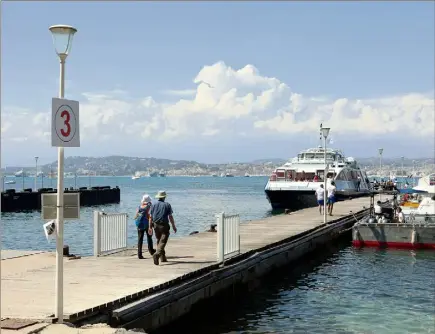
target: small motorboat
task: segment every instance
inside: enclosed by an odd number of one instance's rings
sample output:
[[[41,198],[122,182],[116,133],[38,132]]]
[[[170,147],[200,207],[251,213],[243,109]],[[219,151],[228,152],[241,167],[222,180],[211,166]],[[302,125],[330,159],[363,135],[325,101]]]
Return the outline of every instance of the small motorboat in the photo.
[[[10,181],[5,181],[5,184],[16,184],[16,181],[14,180],[8,180]]]
[[[140,176],[132,176],[132,180],[140,179]]]

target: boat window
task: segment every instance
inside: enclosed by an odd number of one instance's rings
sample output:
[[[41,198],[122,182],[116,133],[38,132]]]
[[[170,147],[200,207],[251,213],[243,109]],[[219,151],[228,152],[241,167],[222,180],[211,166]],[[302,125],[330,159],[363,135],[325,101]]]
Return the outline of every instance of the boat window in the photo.
[[[296,174],[294,170],[287,170],[286,173],[286,179],[289,179],[290,180],[295,178]]]
[[[431,176],[430,176],[429,180],[429,184],[430,186],[435,185],[435,175]]]
[[[346,171],[343,170],[337,175],[336,180],[342,180],[347,181],[346,175]]]
[[[277,178],[285,178],[285,170],[276,170],[275,175],[276,173]]]
[[[306,153],[305,155],[305,159],[314,159],[315,158],[315,154],[313,153]]]
[[[301,181],[312,181],[314,179],[315,173],[307,173],[304,172],[300,173],[296,173],[296,180]]]

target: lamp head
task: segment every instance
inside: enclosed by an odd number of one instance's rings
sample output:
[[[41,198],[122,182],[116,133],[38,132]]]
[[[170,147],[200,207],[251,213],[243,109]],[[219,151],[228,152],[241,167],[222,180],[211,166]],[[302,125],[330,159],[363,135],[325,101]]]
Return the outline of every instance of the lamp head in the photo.
[[[328,137],[330,130],[330,128],[322,127],[321,130],[322,134],[325,139]]]
[[[52,34],[55,50],[59,57],[66,58],[71,49],[72,42],[74,34],[77,32],[77,29],[71,26],[65,25],[54,25],[49,28]]]
[[[383,154],[383,148],[379,148],[378,151],[380,156],[381,155]]]

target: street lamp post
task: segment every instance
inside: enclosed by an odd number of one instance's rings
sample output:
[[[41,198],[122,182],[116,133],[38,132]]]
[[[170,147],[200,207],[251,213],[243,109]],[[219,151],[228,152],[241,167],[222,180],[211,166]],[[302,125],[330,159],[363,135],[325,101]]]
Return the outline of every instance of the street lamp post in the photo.
[[[329,134],[330,128],[326,128],[322,127],[321,130],[324,141],[324,206],[323,219],[324,224],[326,224],[327,220],[326,207],[327,209],[327,162],[326,145],[326,141]]]
[[[64,185],[64,147],[58,147],[58,166],[57,189],[57,221],[56,258],[56,265],[57,269],[56,274],[56,316],[59,323],[63,323],[63,234],[64,230],[63,221],[63,207]],[[77,31],[74,27],[65,25],[54,25],[49,28],[52,34],[54,47],[60,61],[59,98],[64,99],[65,72],[65,62],[71,48],[73,37]]]
[[[382,181],[382,160],[383,148],[378,148],[378,151],[380,159],[380,171],[379,175],[380,173],[381,183]],[[379,192],[379,199],[381,202],[381,192]],[[381,190],[380,188],[379,190]]]
[[[402,177],[406,176],[405,175],[404,166],[404,156],[401,156],[402,168]]]
[[[34,185],[35,189],[35,193],[37,190],[37,186],[38,170],[38,158],[36,155],[35,160],[35,187]]]

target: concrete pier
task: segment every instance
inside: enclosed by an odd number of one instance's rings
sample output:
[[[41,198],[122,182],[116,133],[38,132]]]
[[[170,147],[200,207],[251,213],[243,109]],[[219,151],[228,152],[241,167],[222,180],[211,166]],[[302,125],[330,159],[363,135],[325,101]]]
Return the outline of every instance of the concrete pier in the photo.
[[[322,245],[327,244],[349,228],[366,213],[369,206],[369,198],[360,198],[337,203],[332,217],[328,217],[329,223],[325,225],[317,208],[309,208],[286,215],[276,216],[261,220],[245,222],[240,225],[241,254],[226,261],[223,267],[217,261],[217,233],[205,232],[182,237],[171,236],[167,249],[168,262],[155,267],[149,254],[143,261],[137,258],[135,248],[108,256],[98,257],[86,257],[76,260],[65,259],[64,267],[65,289],[64,296],[66,320],[79,325],[102,322],[108,323],[114,327],[143,328],[148,331],[160,328],[188,313],[195,304],[211,298],[219,293],[256,280],[272,270],[302,257]],[[5,257],[2,261],[2,317],[53,321],[54,295],[55,254],[48,252],[14,258]]]
[[[41,210],[41,202],[42,194],[51,193],[56,193],[57,189],[47,188],[43,188],[35,192],[30,189],[26,189],[20,192],[17,192],[13,189],[9,189],[1,193],[1,212],[14,212],[34,210]],[[101,205],[120,202],[120,190],[118,187],[112,188],[109,186],[102,186],[100,187],[82,188],[78,189],[66,188],[64,192],[67,193],[80,193],[80,206],[86,206]]]

